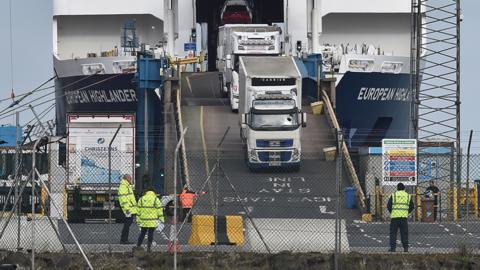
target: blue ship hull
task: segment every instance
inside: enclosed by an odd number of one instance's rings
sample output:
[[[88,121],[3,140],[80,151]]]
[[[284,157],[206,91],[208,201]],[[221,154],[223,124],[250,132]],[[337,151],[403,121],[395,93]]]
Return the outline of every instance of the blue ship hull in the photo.
[[[375,146],[380,146],[382,138],[408,138],[412,135],[411,128],[412,113],[411,109],[410,74],[391,74],[375,72],[370,73],[350,72],[346,72],[338,84],[336,90],[336,113],[341,126],[344,131],[346,141],[351,148]]]

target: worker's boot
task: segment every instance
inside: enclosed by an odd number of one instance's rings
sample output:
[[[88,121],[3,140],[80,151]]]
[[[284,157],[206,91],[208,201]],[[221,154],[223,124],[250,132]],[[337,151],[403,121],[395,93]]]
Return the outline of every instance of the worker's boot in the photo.
[[[404,252],[408,252],[408,247],[404,247]]]

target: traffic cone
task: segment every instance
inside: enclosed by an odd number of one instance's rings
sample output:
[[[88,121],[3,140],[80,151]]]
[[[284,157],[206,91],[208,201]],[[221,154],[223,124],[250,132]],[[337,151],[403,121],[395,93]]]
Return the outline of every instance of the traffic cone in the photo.
[[[171,220],[170,233],[170,237],[167,245],[168,251],[169,253],[180,252],[180,247],[178,241],[177,239],[176,244],[174,244],[175,237],[175,233],[173,229],[174,226],[176,222],[174,218],[172,216]]]

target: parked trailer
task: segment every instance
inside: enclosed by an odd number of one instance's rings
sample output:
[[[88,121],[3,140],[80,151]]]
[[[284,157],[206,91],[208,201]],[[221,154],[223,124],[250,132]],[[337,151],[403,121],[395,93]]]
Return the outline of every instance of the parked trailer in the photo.
[[[112,218],[118,221],[123,218],[118,202],[117,191],[122,175],[130,174],[135,182],[135,115],[75,115],[69,114],[67,118],[67,172],[68,176],[66,185],[67,199],[67,213],[69,221],[82,222],[91,219],[108,219],[110,208],[112,211]],[[116,137],[111,144],[111,170],[109,170],[109,145],[117,130],[120,125],[122,125]]]

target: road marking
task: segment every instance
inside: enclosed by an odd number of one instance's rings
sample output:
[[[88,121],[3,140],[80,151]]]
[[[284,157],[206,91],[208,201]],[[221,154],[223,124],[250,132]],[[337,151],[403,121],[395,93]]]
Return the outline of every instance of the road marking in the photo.
[[[332,211],[327,211],[327,206],[324,206],[320,205],[319,207],[321,215],[322,214],[328,214],[332,215],[336,213]]]
[[[361,231],[363,234],[364,230],[365,229],[360,229],[360,233]]]
[[[191,94],[193,94],[193,92],[190,81],[189,77],[187,75],[186,79],[186,83],[187,81],[188,88]]]
[[[448,228],[444,228],[445,231],[449,232],[449,229]]]
[[[205,138],[204,127],[204,122],[203,118],[204,114],[204,108],[202,105],[200,108],[200,128],[202,144],[204,157],[205,163],[206,175],[208,176],[210,172],[208,160],[208,156]]]

